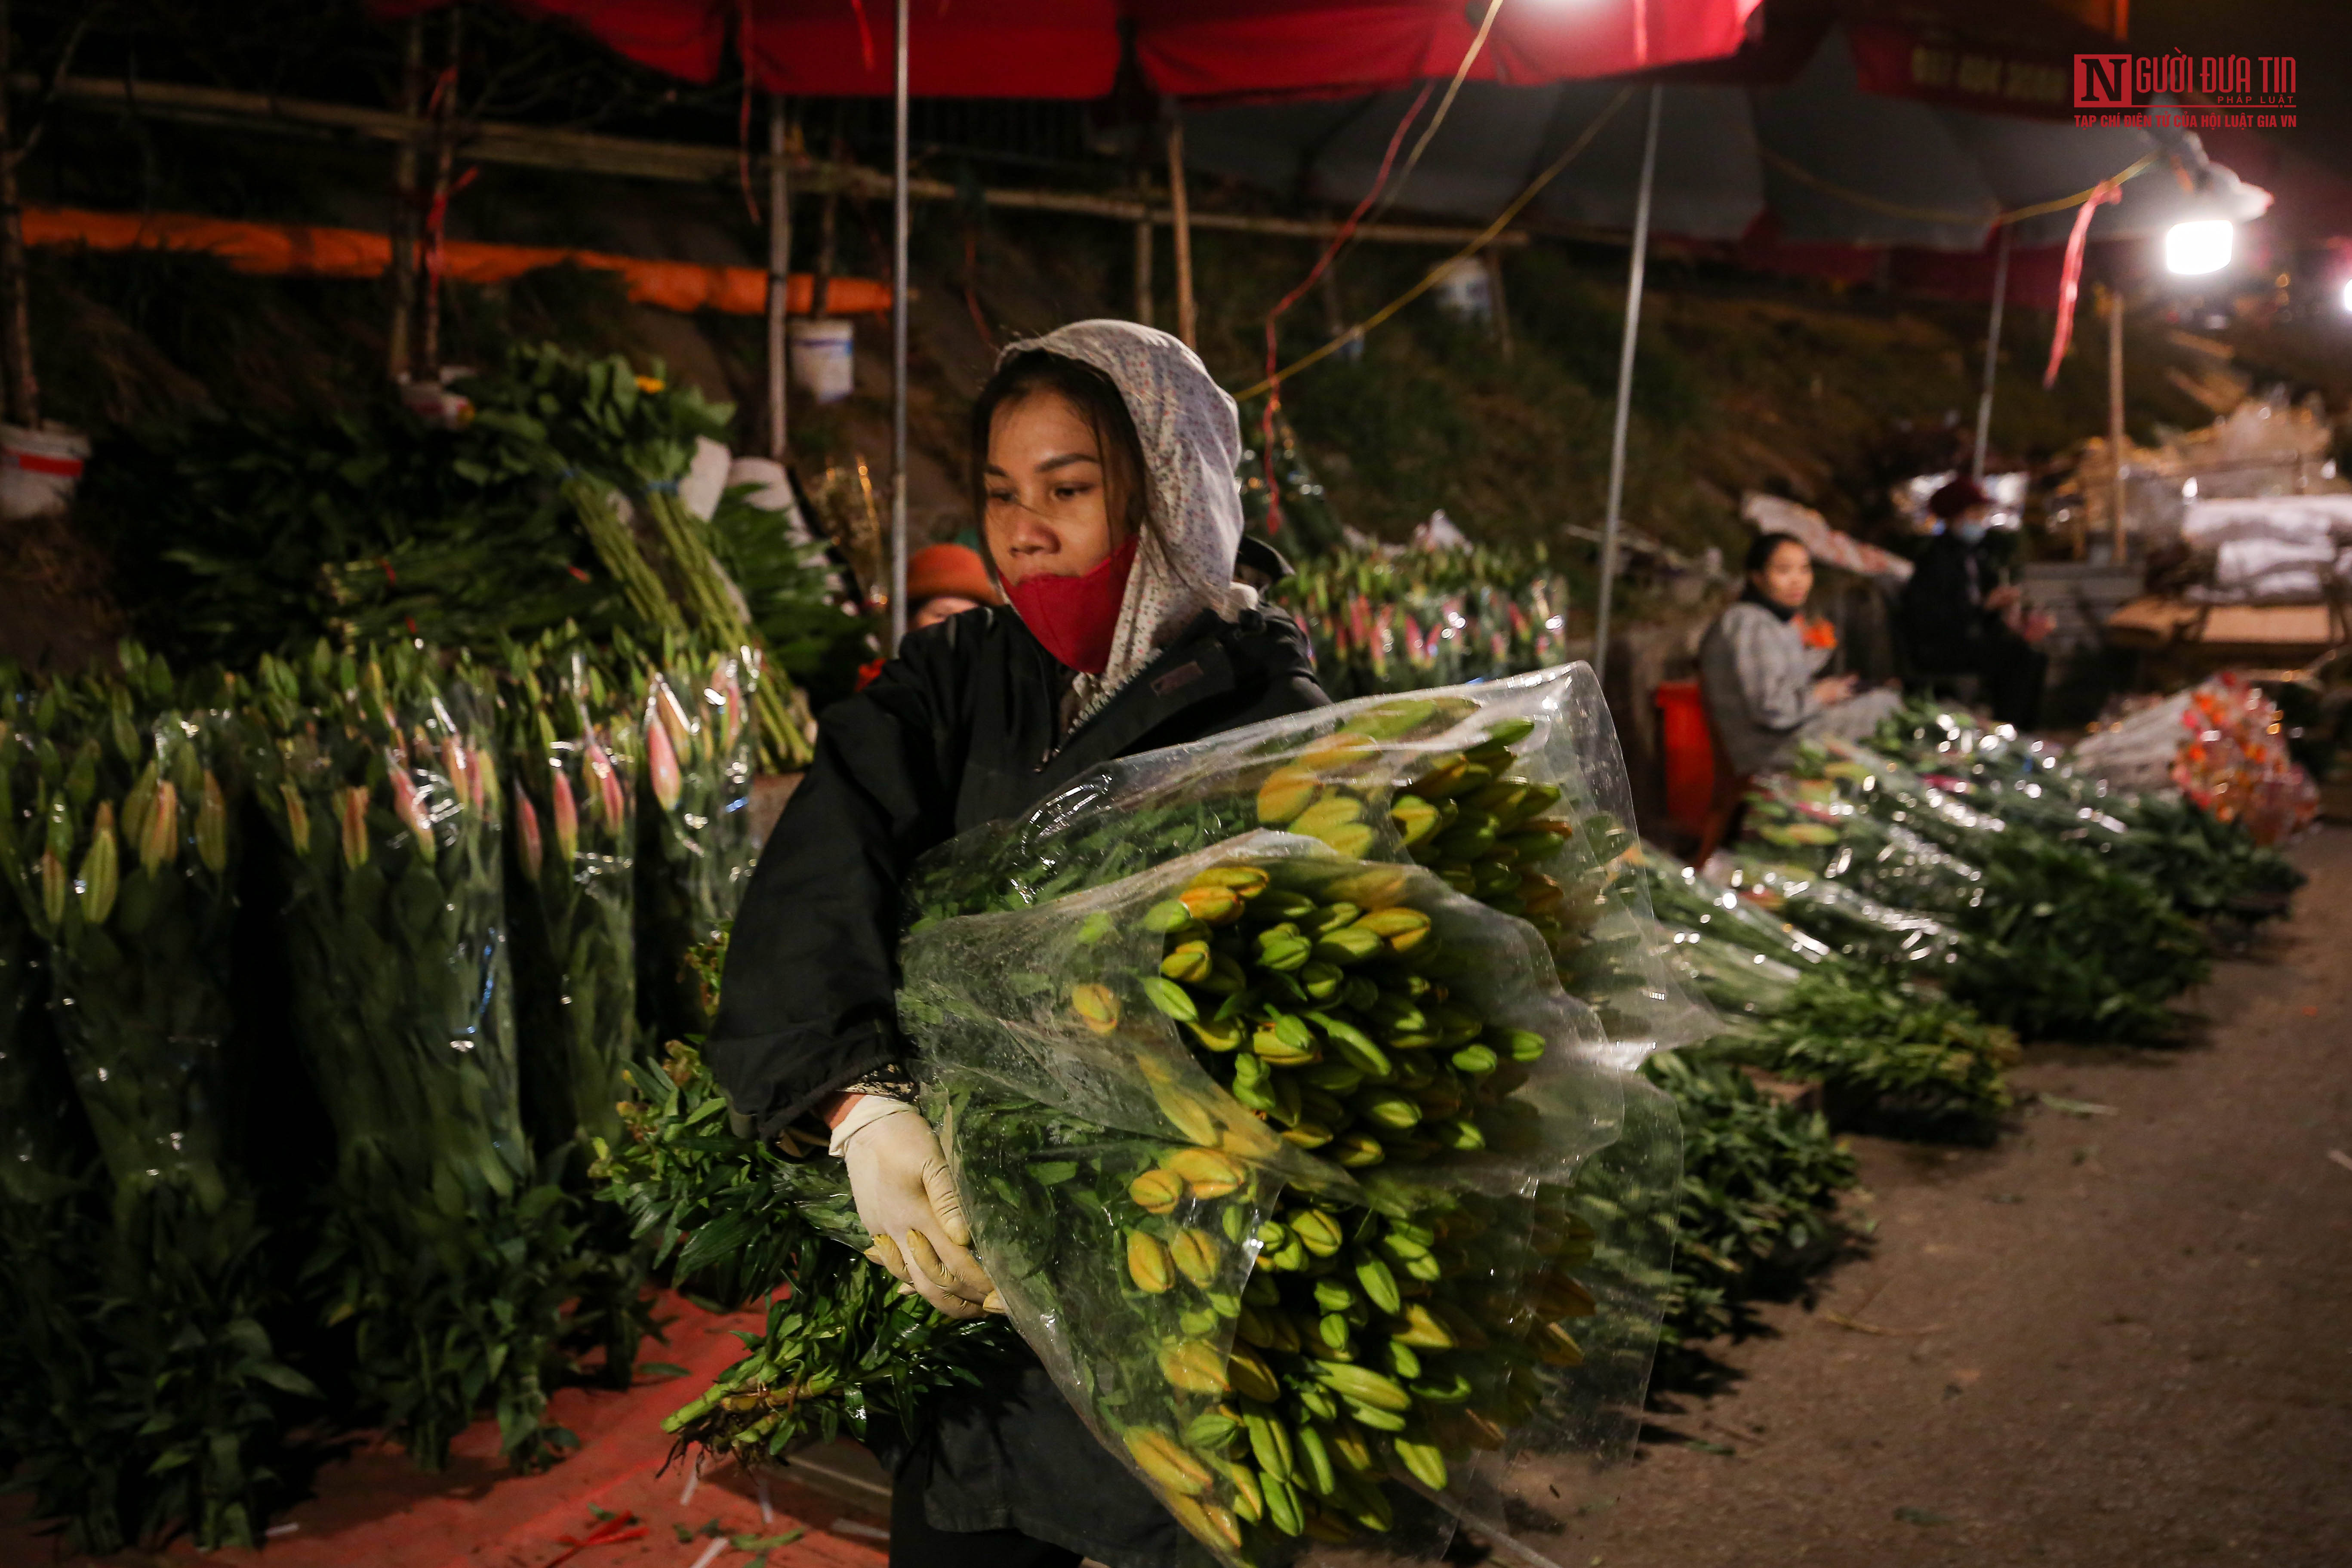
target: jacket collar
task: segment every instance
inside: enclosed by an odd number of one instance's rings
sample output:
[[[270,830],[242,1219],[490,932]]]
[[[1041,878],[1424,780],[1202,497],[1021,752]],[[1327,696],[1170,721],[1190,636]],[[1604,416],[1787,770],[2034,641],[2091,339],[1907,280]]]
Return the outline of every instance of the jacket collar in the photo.
[[[1225,624],[1212,611],[1203,611],[1181,635],[1034,765],[1037,773],[1066,777],[1119,756],[1138,742],[1193,706],[1231,692],[1239,682],[1239,659],[1234,644],[1240,639],[1266,634],[1259,612],[1247,612],[1238,623]],[[1060,668],[1016,617],[1006,615],[1005,621],[1041,678],[1058,689]]]

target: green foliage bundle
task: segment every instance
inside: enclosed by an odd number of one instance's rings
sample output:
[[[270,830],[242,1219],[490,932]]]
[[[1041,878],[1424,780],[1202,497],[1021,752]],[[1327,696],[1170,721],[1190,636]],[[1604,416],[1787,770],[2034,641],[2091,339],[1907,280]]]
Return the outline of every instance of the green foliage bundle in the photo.
[[[1934,989],[1891,981],[1884,968],[1857,964],[1658,850],[1645,848],[1643,859],[1653,901],[1681,971],[1726,1017],[1728,1027],[1707,1049],[1787,1078],[1821,1082],[1834,1117],[1843,1122],[1978,1134],[2011,1105],[2004,1071],[2019,1058],[2014,1035]]]
[[[664,1425],[682,1441],[743,1457],[780,1457],[808,1440],[866,1436],[876,1415],[912,1431],[925,1402],[938,1391],[975,1383],[980,1367],[1012,1352],[1018,1342],[1001,1319],[949,1320],[861,1255],[871,1242],[858,1222],[841,1166],[834,1161],[789,1161],[771,1146],[732,1132],[724,1098],[691,1045],[673,1041],[659,1069],[631,1069],[637,1089],[623,1110],[624,1132],[609,1143],[598,1141],[600,1194],[627,1215],[633,1231],[688,1296],[723,1311],[768,1300],[768,1321],[743,1357]]]
[[[227,417],[108,451],[94,471],[85,507],[108,538],[139,626],[163,647],[242,667],[265,651],[289,656],[323,636],[342,646],[406,637],[488,653],[506,638],[529,640],[571,625],[599,644],[624,628],[651,638],[686,630],[776,651],[761,712],[770,767],[801,766],[809,752],[807,704],[788,677],[841,665],[844,646],[862,643],[864,622],[834,607],[817,549],[789,537],[781,519],[730,491],[708,521],[682,503],[677,488],[700,438],[724,441],[733,410],[614,357],[598,361],[546,344],[513,346],[503,363],[462,384],[476,414],[454,431],[415,417],[387,395],[351,415],[290,424]]]
[[[714,528],[687,506],[678,492],[700,439],[722,440],[733,415],[731,405],[711,405],[690,386],[639,373],[620,355],[596,360],[544,344],[514,348],[503,376],[465,383],[476,401],[475,425],[503,432],[544,469],[635,612],[641,632],[657,637],[693,629],[710,639],[757,644],[758,636],[741,590],[724,569]],[[759,706],[765,760],[777,771],[804,766],[813,752],[813,724],[803,698],[780,673],[750,694]],[[807,634],[804,602],[793,596],[782,607],[796,634]],[[632,528],[618,509],[624,500],[650,524],[645,532]],[[779,591],[772,581],[763,584],[772,604]],[[803,575],[822,582],[812,568]]]
[[[47,682],[34,694],[0,671],[13,709],[0,733],[0,866],[14,897],[0,1012],[12,1172],[5,1182],[21,1380],[0,1409],[42,1513],[65,1519],[75,1544],[101,1552],[184,1524],[201,1544],[258,1544],[284,1427],[312,1407],[319,1391],[280,1359],[262,1321],[276,1304],[266,1234],[241,1157],[228,965],[237,843],[231,795],[237,784],[224,689],[207,702],[181,689],[163,662],[127,647],[122,677]],[[23,1027],[35,951],[46,968],[53,1036],[47,1041]],[[99,1159],[89,1171],[60,1113],[65,1096],[77,1102]]]
[[[1646,1060],[1642,1073],[1673,1097],[1682,1112],[1684,1171],[1665,1327],[1670,1343],[1685,1343],[1727,1333],[1738,1325],[1740,1303],[1783,1277],[1819,1268],[1832,1258],[1843,1237],[1833,1212],[1840,1194],[1855,1183],[1855,1163],[1820,1113],[1798,1110],[1762,1093],[1737,1065],[1704,1053],[1660,1052]]]
[[[352,1380],[362,1404],[427,1468],[444,1463],[448,1444],[485,1403],[497,1411],[504,1452],[526,1466],[551,1457],[569,1436],[544,1424],[546,1372],[580,1281],[573,1222],[551,1163],[535,1161],[522,1122],[501,858],[504,808],[492,725],[480,693],[446,679],[429,651],[397,643],[362,657],[319,648],[299,668],[266,656],[248,712],[256,787],[293,893],[284,921],[299,1043],[336,1135],[335,1169],[322,1247],[310,1269],[325,1293],[329,1323],[349,1325]]]
[[[2052,747],[1931,699],[1918,698],[1882,722],[1869,742],[1877,752],[1904,764],[1979,811],[2092,852],[2152,883],[2178,910],[2198,920],[2223,914],[2257,918],[2278,914],[2305,878],[2276,848],[2259,844],[2242,821],[2222,821],[2175,791],[2138,795],[2110,792],[2101,780],[2079,773]]]
[[[1866,895],[1936,914],[1985,939],[1958,979],[1958,991],[1989,1017],[2034,1037],[2139,1039],[2164,1037],[2176,1026],[2165,1002],[2206,976],[2210,960],[2201,934],[2145,879],[2085,848],[1976,811],[1936,789],[1908,770],[1849,747],[1802,747],[1791,774],[1761,782],[1750,807],[1749,831],[1831,879],[1848,879]]]

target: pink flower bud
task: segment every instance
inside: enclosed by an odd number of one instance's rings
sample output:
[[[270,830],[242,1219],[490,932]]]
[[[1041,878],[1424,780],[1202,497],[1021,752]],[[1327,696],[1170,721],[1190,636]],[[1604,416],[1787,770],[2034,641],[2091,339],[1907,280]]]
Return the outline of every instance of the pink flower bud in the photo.
[[[366,864],[370,854],[366,820],[368,792],[363,786],[354,786],[345,791],[341,821],[341,847],[347,868],[355,869]]]
[[[658,803],[665,812],[675,808],[682,794],[682,781],[677,754],[665,727],[657,724],[647,730],[647,764],[653,789]]]
[[[552,773],[552,810],[553,828],[558,854],[569,875],[569,868],[578,853],[578,813],[574,795],[568,776],[559,769]]]
[[[533,805],[526,794],[518,786],[513,796],[514,816],[518,832],[516,853],[525,879],[535,882],[538,879],[542,854],[542,846],[540,825]]]
[[[435,858],[437,849],[432,825],[413,776],[405,769],[394,768],[390,774],[395,815],[411,834],[420,855],[429,862]]]

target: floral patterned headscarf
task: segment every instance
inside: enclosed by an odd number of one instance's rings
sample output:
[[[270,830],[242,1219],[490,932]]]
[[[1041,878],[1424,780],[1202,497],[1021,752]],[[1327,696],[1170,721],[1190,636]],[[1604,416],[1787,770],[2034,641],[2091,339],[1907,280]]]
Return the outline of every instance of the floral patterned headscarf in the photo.
[[[1040,351],[1087,363],[1109,377],[1126,403],[1142,447],[1151,526],[1141,538],[1104,673],[1077,675],[1066,712],[1068,725],[1084,721],[1128,683],[1206,609],[1229,621],[1256,604],[1255,591],[1232,578],[1244,524],[1235,472],[1241,451],[1237,405],[1188,346],[1169,333],[1122,320],[1096,320],[1071,324],[1046,335],[1006,346],[999,361]]]

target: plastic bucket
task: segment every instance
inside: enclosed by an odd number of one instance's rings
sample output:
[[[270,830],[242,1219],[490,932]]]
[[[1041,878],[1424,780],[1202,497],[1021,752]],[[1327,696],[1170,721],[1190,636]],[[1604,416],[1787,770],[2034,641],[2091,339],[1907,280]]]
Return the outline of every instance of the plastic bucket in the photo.
[[[0,518],[14,521],[65,510],[69,506],[91,448],[88,437],[79,431],[48,423],[35,430],[0,422]]]
[[[1446,263],[1440,272],[1433,291],[1441,310],[1459,320],[1482,324],[1491,322],[1494,316],[1492,285],[1486,265],[1477,258],[1461,258]]]
[[[1661,719],[1661,741],[1665,767],[1666,804],[1669,818],[1695,831],[1703,824],[1712,798],[1715,762],[1699,683],[1695,680],[1660,681],[1654,696]]]
[[[808,392],[819,405],[835,403],[848,399],[855,388],[854,324],[846,319],[796,320],[788,323],[789,365],[792,381]]]

